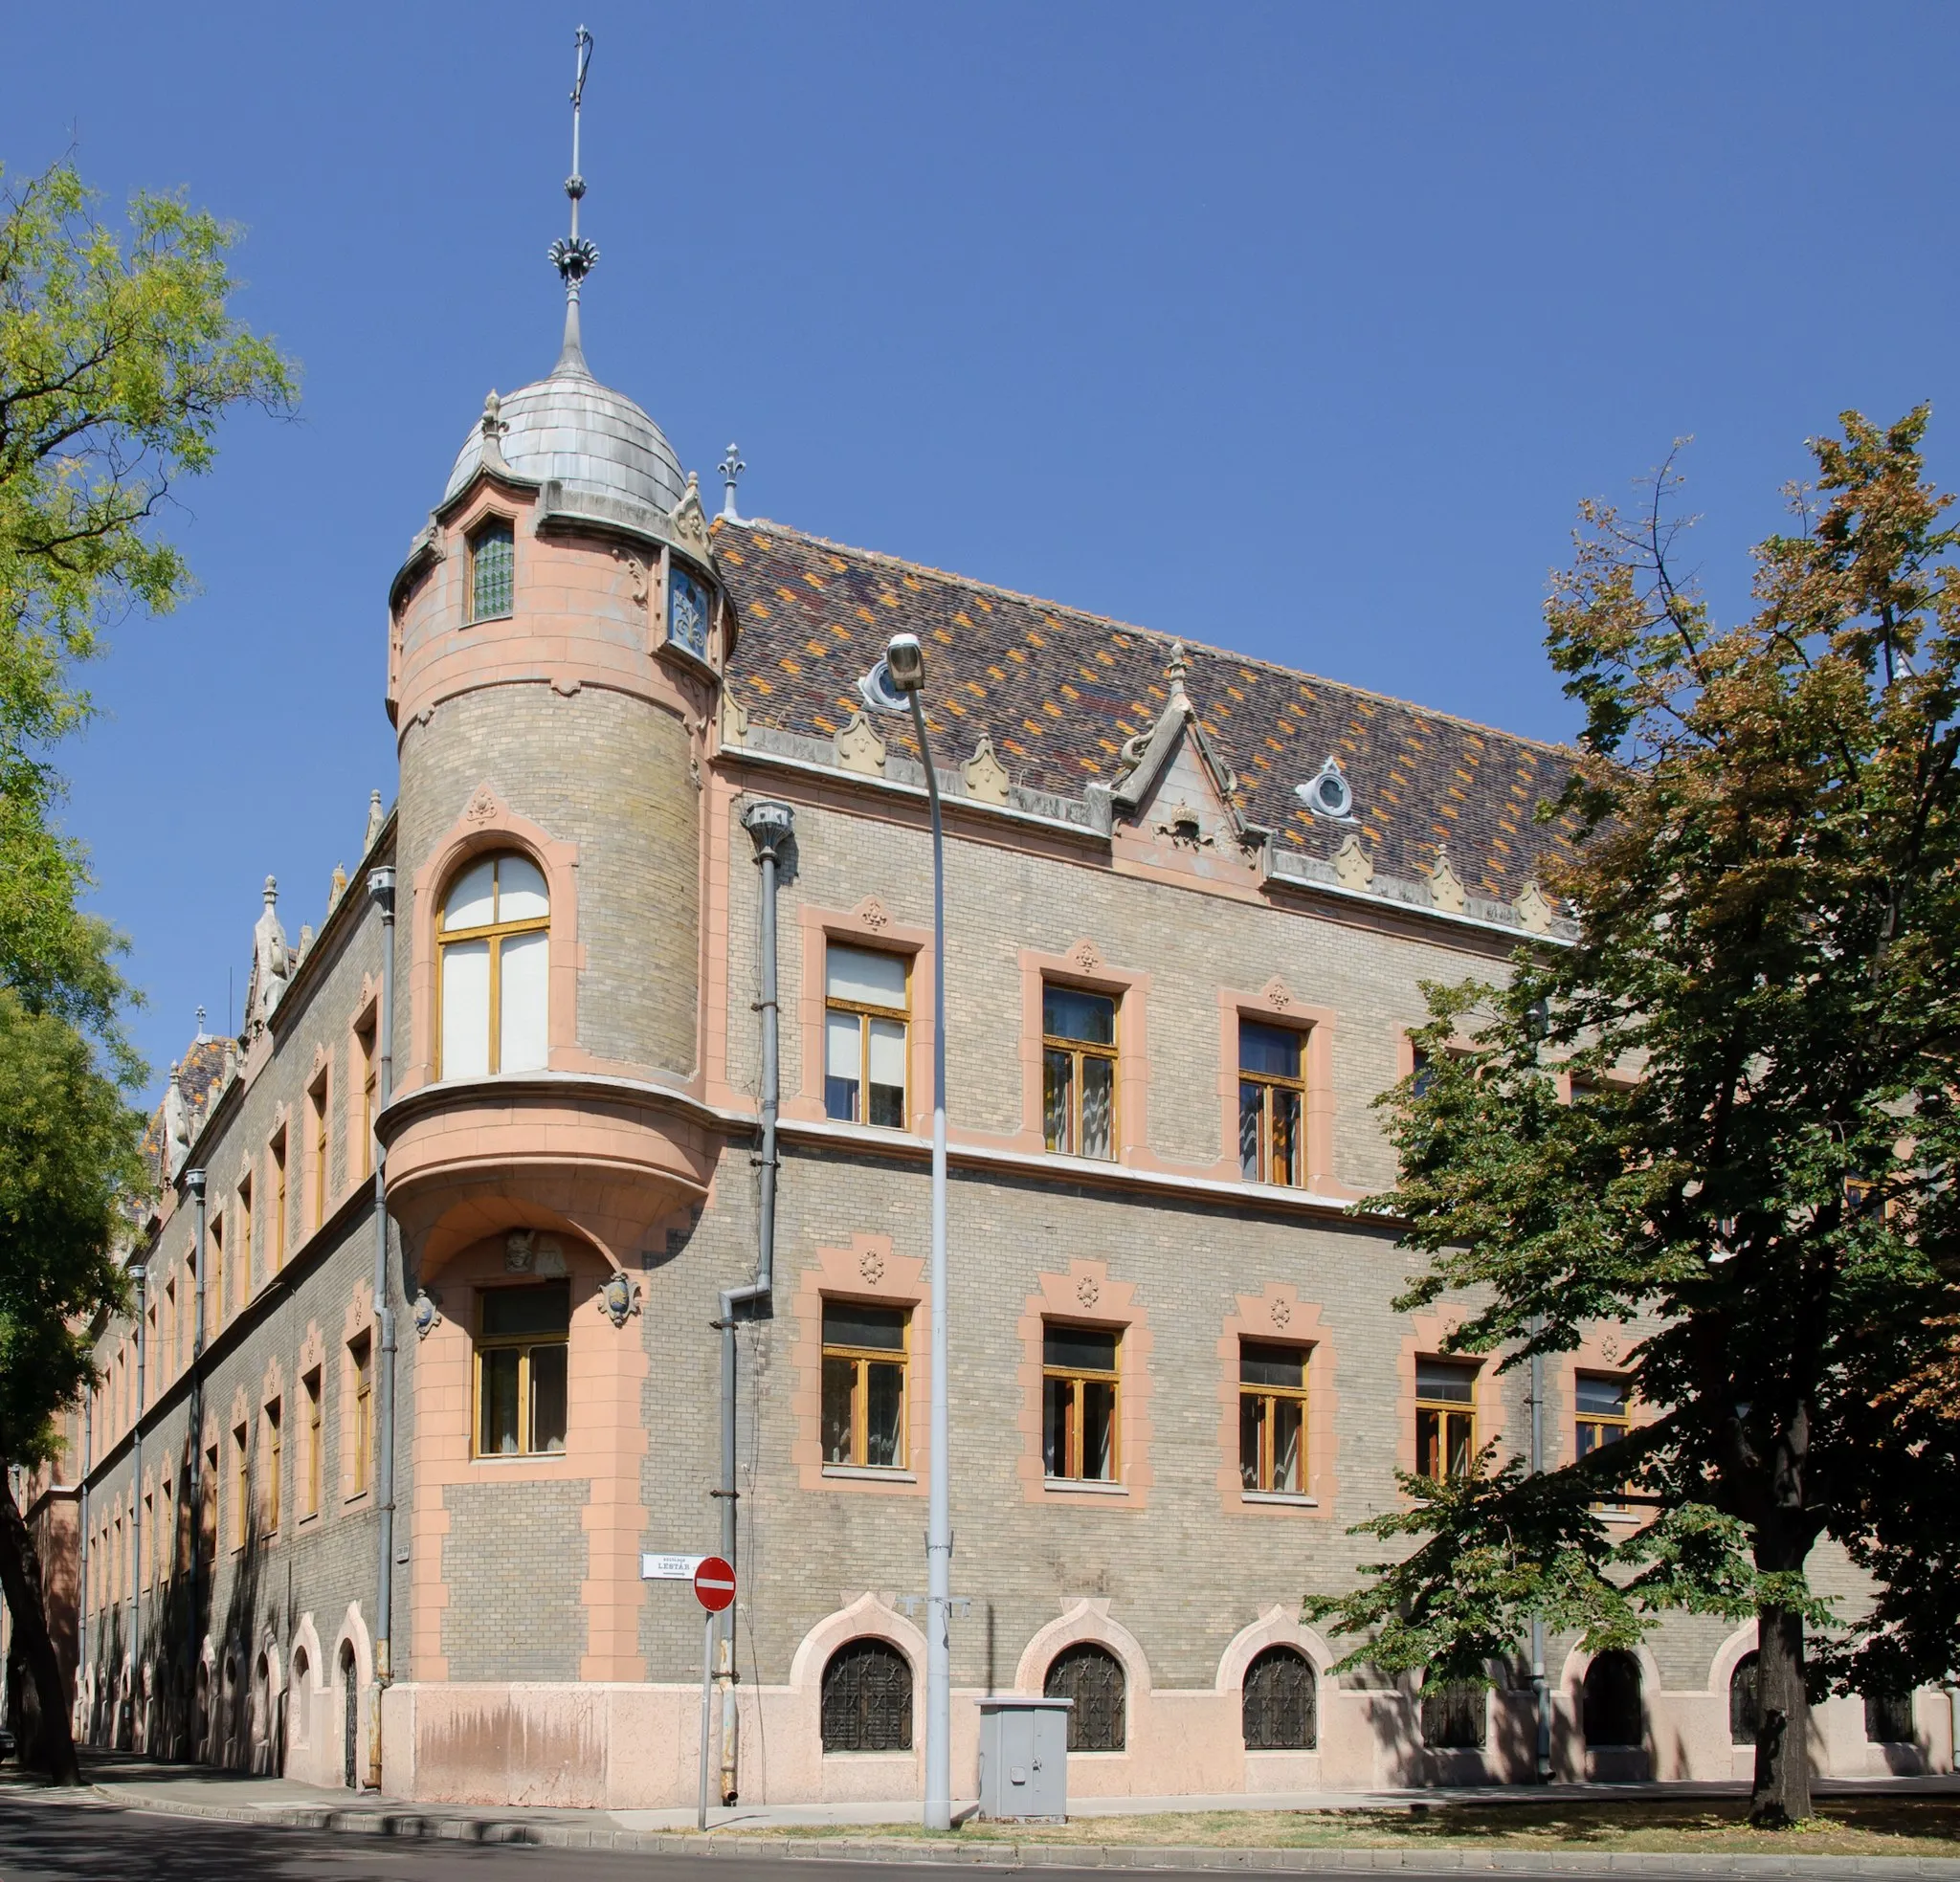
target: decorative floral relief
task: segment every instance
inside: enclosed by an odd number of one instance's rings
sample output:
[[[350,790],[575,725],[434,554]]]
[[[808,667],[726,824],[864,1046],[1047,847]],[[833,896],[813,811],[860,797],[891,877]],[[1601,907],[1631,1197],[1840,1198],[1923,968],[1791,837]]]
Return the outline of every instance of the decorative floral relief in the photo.
[[[480,825],[497,815],[500,808],[499,801],[489,786],[485,784],[479,786],[470,800],[464,813],[465,821]]]
[[[1084,1275],[1079,1279],[1075,1290],[1079,1302],[1085,1308],[1093,1308],[1100,1298],[1100,1285],[1093,1276]]]
[[[1275,976],[1262,990],[1262,998],[1277,1011],[1284,1012],[1294,1002],[1294,996],[1281,978]]]
[[[880,933],[891,923],[889,913],[875,896],[865,899],[855,912],[854,919],[874,933]]]
[[[1272,1324],[1278,1329],[1283,1329],[1289,1324],[1292,1317],[1291,1305],[1283,1299],[1276,1299],[1271,1303],[1270,1314]]]
[[[1071,950],[1068,958],[1075,966],[1083,971],[1091,971],[1102,964],[1102,957],[1093,941],[1085,938],[1080,941]]]
[[[867,1249],[859,1258],[858,1267],[861,1277],[869,1284],[877,1284],[884,1276],[885,1265],[882,1253],[878,1249]]]

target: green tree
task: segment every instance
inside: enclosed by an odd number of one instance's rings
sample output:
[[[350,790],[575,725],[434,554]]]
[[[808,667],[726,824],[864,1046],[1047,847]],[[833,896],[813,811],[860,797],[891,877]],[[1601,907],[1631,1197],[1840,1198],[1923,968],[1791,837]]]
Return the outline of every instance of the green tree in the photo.
[[[105,630],[132,610],[167,613],[189,589],[188,565],[157,523],[174,487],[212,469],[220,419],[240,404],[284,411],[295,397],[294,368],[231,314],[233,230],[170,195],[137,194],[121,231],[104,224],[73,165],[65,162],[0,193],[0,1465],[44,1456],[56,1415],[91,1379],[81,1327],[122,1298],[112,1241],[140,1172],[132,1150],[139,1122],[124,1098],[144,1075],[120,1022],[128,992],[118,967],[119,940],[77,906],[89,882],[85,855],[56,821],[63,786],[51,754],[91,713],[77,669],[100,652]],[[0,1473],[0,1580],[36,1691],[41,1760],[56,1777],[73,1777],[75,1759],[28,1536]]]
[[[1817,486],[1790,493],[1797,527],[1758,546],[1752,618],[1725,631],[1676,568],[1670,468],[1637,519],[1586,505],[1574,562],[1548,602],[1548,651],[1587,719],[1565,804],[1580,811],[1582,837],[1552,883],[1578,914],[1577,942],[1520,953],[1507,985],[1432,986],[1421,1070],[1384,1099],[1403,1174],[1368,1210],[1397,1219],[1429,1264],[1401,1305],[1464,1293],[1471,1308],[1452,1345],[1517,1366],[1533,1351],[1567,1352],[1602,1322],[1632,1331],[1629,1370],[1647,1421],[1617,1445],[1537,1476],[1489,1448],[1467,1480],[1401,1479],[1404,1503],[1361,1529],[1414,1550],[1306,1610],[1361,1642],[1351,1660],[1471,1679],[1512,1653],[1534,1613],[1598,1649],[1632,1643],[1670,1607],[1756,1619],[1761,1711],[1751,1816],[1776,1826],[1810,1814],[1807,1694],[1938,1679],[1960,1640],[1960,1546],[1953,1526],[1960,1436],[1951,1394],[1926,1387],[1953,1363],[1960,1131],[1950,1095],[1960,1050],[1960,604],[1944,498],[1923,476],[1923,408],[1885,431],[1846,412],[1842,438],[1815,442]],[[1875,1605],[1838,1616],[1806,1578],[1814,1544],[1830,1536],[1874,1577]],[[1650,1520],[1616,1542],[1594,1511],[1624,1493]],[[1558,1073],[1576,1074],[1575,1102],[1561,1102]]]

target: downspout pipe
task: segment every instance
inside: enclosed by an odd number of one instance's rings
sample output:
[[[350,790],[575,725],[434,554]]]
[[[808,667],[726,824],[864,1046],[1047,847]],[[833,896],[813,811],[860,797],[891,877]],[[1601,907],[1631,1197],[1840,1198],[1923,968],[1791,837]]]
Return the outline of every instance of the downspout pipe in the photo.
[[[137,1340],[135,1406],[132,1423],[130,1620],[132,1737],[130,1746],[134,1749],[135,1717],[134,1694],[144,1655],[141,1633],[144,1576],[143,1531],[143,1422],[145,1410],[147,1264],[136,1262],[128,1270],[136,1287],[136,1319]]]
[[[791,808],[771,800],[749,804],[741,820],[752,841],[761,874],[759,930],[761,1045],[759,1105],[757,1269],[752,1282],[720,1292],[717,1328],[721,1335],[721,1483],[715,1494],[720,1505],[720,1553],[733,1567],[737,1564],[737,1436],[738,1329],[742,1320],[768,1317],[772,1311],[773,1261],[778,1164],[777,1131],[780,1092],[778,961],[776,904],[781,860],[794,830]],[[725,1806],[739,1796],[738,1718],[735,1697],[735,1605],[724,1610],[719,1636],[718,1676],[723,1695],[721,1794]]]
[[[89,1576],[89,1477],[92,1467],[92,1415],[94,1392],[91,1387],[82,1392],[82,1442],[78,1504],[78,1643],[76,1690],[71,1706],[72,1733],[78,1739],[84,1738],[89,1727],[80,1711],[80,1695],[88,1669],[88,1624],[91,1589]]]
[[[194,1693],[201,1659],[204,1620],[203,1580],[204,1499],[203,1390],[207,1319],[207,1172],[201,1168],[187,1172],[184,1180],[194,1204],[194,1312],[189,1420],[190,1448],[189,1590],[189,1622],[187,1631],[191,1660],[189,1675]],[[202,1755],[203,1746],[197,1746],[192,1756]]]
[[[373,1166],[375,1238],[373,1297],[376,1336],[376,1502],[378,1520],[375,1621],[375,1693],[369,1742],[368,1787],[379,1790],[382,1781],[382,1694],[391,1682],[391,1627],[395,1499],[396,1322],[392,1305],[384,1146],[375,1126],[391,1095],[395,920],[395,871],[383,865],[369,872],[367,888],[382,920],[382,965],[377,1030],[377,1099],[371,1123],[370,1153]]]

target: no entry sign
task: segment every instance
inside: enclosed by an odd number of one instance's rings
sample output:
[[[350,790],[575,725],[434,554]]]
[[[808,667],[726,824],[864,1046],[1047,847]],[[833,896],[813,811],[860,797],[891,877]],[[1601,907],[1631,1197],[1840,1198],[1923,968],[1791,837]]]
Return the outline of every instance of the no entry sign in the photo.
[[[704,1609],[711,1613],[723,1611],[732,1604],[736,1593],[735,1573],[726,1560],[716,1556],[709,1556],[701,1561],[693,1575],[693,1585],[698,1599]]]

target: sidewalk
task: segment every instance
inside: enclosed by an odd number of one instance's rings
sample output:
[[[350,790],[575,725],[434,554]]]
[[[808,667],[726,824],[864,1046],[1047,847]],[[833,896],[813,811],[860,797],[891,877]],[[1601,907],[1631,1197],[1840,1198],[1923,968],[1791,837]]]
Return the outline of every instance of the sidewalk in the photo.
[[[83,1787],[41,1788],[11,1769],[0,1776],[0,1795],[310,1830],[655,1854],[662,1853],[909,1864],[1292,1871],[1392,1869],[1418,1872],[1480,1871],[1543,1874],[1553,1870],[1755,1878],[1860,1874],[1920,1875],[1960,1882],[1960,1858],[1611,1851],[1568,1848],[1555,1852],[1469,1846],[1391,1848],[1171,1846],[1115,1843],[1042,1843],[1037,1826],[1017,1841],[924,1841],[876,1836],[879,1826],[917,1824],[918,1803],[745,1807],[711,1810],[707,1836],[695,1831],[693,1810],[591,1810],[428,1804],[94,1752],[85,1756]],[[1227,1811],[1406,1811],[1462,1805],[1543,1805],[1546,1791],[1508,1787],[1203,1797],[1081,1799],[1071,1804],[1071,1820]],[[1720,1782],[1691,1785],[1559,1785],[1552,1794],[1560,1804],[1650,1798],[1711,1802],[1744,1795],[1747,1785]],[[1960,1795],[1960,1777],[1817,1782],[1818,1796]],[[865,1836],[786,1836],[769,1832],[824,1827],[865,1829]]]

